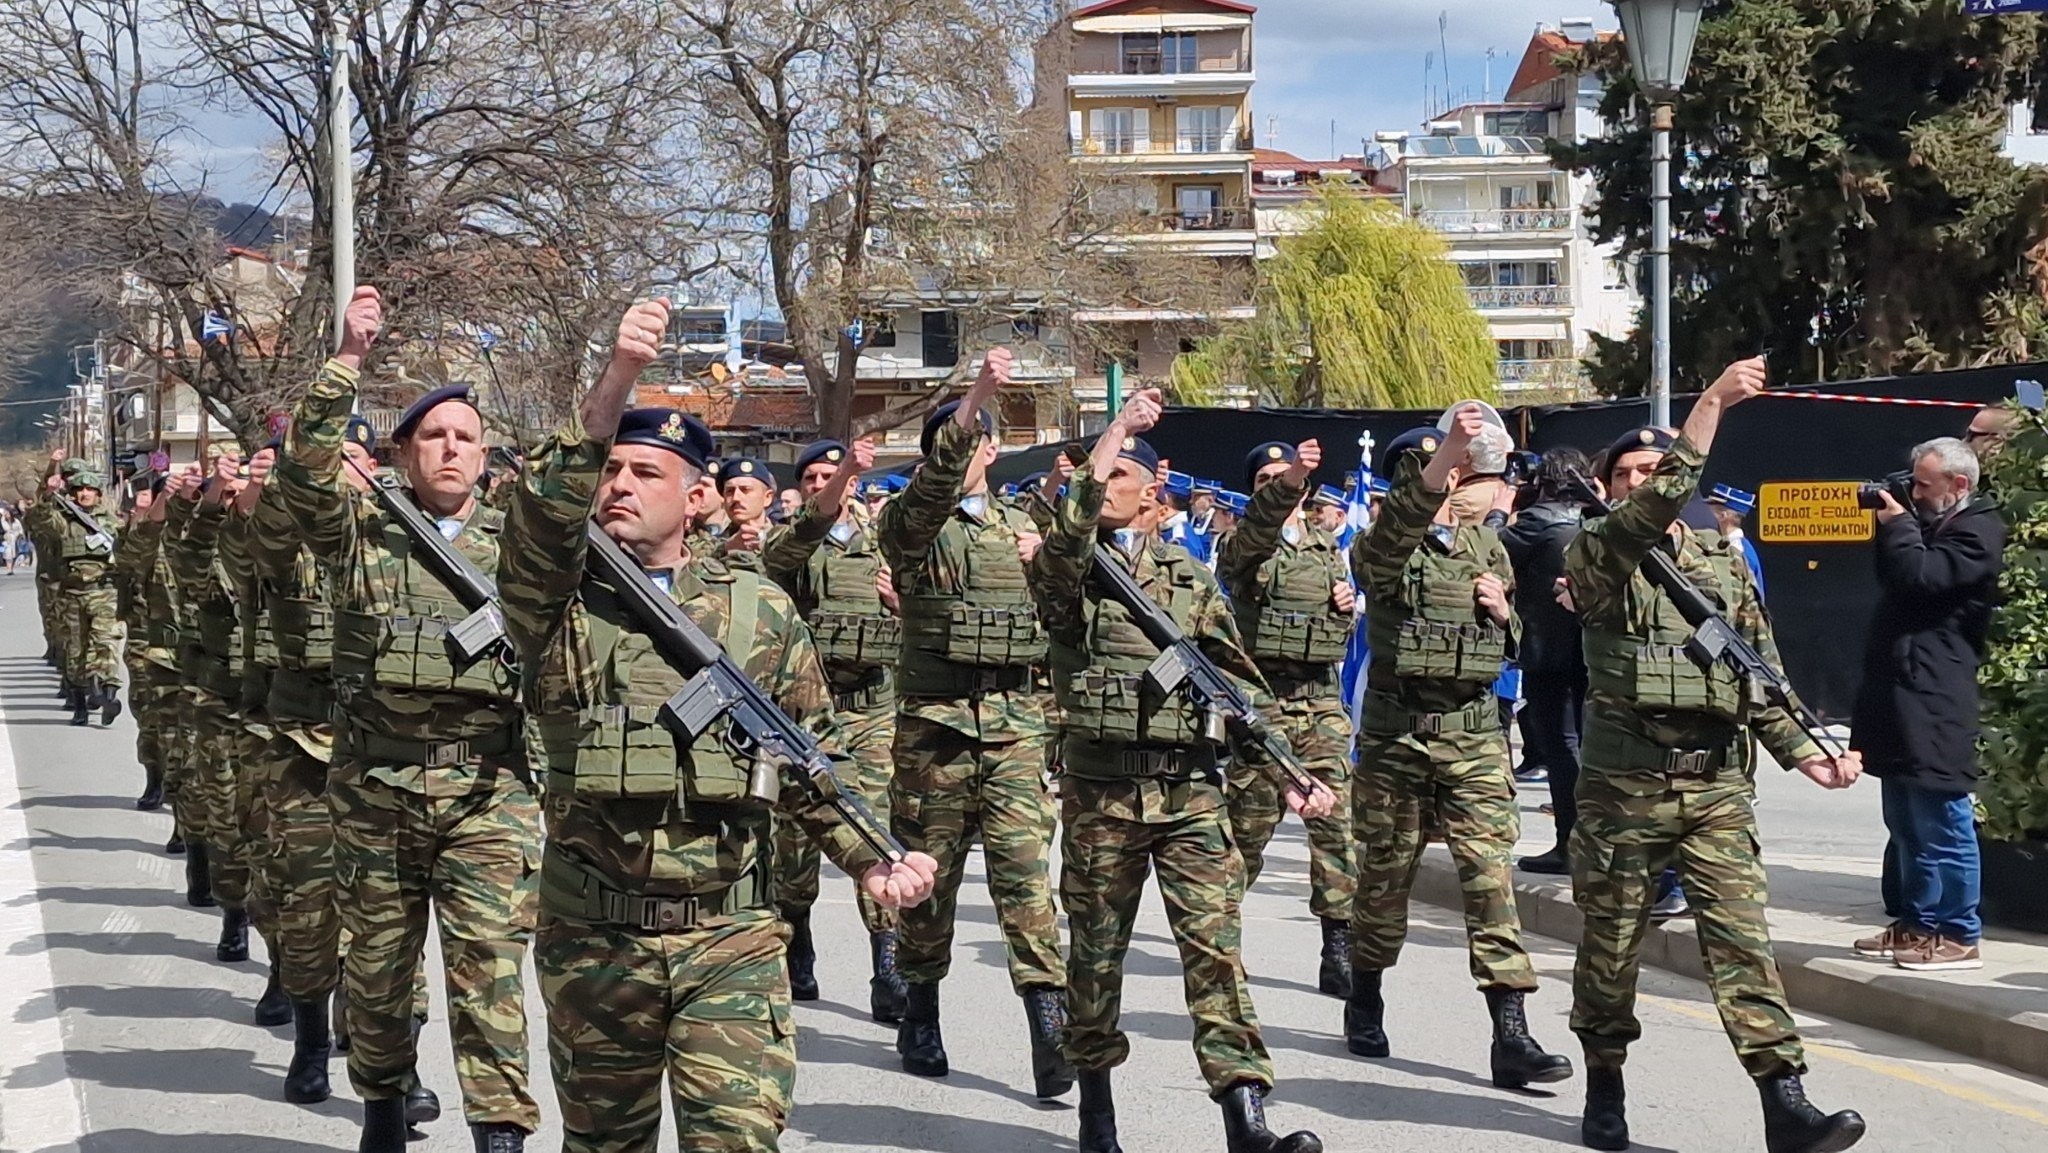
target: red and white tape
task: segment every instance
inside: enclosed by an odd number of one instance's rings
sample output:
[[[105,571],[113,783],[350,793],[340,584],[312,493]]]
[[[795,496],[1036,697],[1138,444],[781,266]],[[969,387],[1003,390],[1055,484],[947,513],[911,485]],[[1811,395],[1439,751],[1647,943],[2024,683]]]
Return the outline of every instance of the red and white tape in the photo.
[[[1780,392],[1763,392],[1764,397],[1771,397],[1922,407],[1976,409],[1984,407],[1982,403],[1972,402],[1911,398],[1883,397],[1843,394],[1829,394],[1796,391]]]

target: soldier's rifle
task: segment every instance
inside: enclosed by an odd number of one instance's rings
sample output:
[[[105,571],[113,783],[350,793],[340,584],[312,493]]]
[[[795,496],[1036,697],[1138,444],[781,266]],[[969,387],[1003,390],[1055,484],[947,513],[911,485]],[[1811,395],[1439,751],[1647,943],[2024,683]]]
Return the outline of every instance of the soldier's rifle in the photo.
[[[368,482],[371,493],[388,518],[397,524],[434,576],[443,583],[470,615],[448,628],[442,639],[452,662],[464,669],[495,653],[509,663],[512,657],[495,583],[449,541],[411,498],[395,476],[375,476],[351,459],[347,464]]]
[[[1790,681],[1743,637],[1711,599],[1680,571],[1674,554],[1661,544],[1649,550],[1639,568],[1643,575],[1670,599],[1693,632],[1684,645],[1686,656],[1702,669],[1710,671],[1717,663],[1729,669],[1744,685],[1753,705],[1782,707],[1829,758],[1840,758],[1847,750],[1826,732],[1821,720],[1794,695]],[[1587,476],[1575,470],[1568,473],[1567,483],[1573,495],[1591,508],[1611,513],[1619,506],[1608,503]]]
[[[86,545],[94,551],[112,554],[115,544],[113,536],[99,523],[95,517],[63,492],[52,492],[51,494],[65,514],[86,530]]]
[[[609,589],[667,662],[687,680],[660,708],[659,719],[682,743],[695,743],[723,717],[728,722],[722,738],[754,767],[749,789],[756,798],[772,803],[778,795],[781,769],[788,766],[873,851],[891,863],[903,861],[906,852],[859,797],[844,788],[827,753],[750,678],[731,656],[693,621],[651,579],[641,565],[593,522],[587,524],[588,572]]]

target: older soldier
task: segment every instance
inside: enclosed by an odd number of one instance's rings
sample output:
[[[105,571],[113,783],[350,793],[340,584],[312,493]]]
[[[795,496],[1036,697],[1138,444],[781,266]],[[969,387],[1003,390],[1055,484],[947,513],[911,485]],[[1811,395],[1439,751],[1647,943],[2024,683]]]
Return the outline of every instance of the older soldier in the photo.
[[[1477,443],[1506,437],[1478,404],[1455,407],[1446,433],[1421,429],[1397,437],[1377,470],[1395,479],[1381,516],[1351,545],[1351,568],[1367,590],[1370,651],[1354,798],[1354,827],[1360,844],[1358,893],[1353,920],[1354,991],[1343,1015],[1347,1047],[1355,1055],[1384,1059],[1391,1050],[1383,1025],[1382,973],[1396,963],[1406,935],[1410,890],[1425,844],[1425,824],[1440,829],[1460,875],[1471,972],[1482,991],[1492,1020],[1491,1075],[1495,1085],[1511,1089],[1570,1077],[1569,1059],[1546,1053],[1529,1034],[1522,1001],[1537,981],[1521,937],[1510,877],[1518,824],[1505,737],[1491,692],[1512,634],[1512,569],[1497,533],[1482,525],[1461,525],[1452,510],[1454,485],[1468,470]]]
[[[684,533],[697,505],[713,498],[703,471],[712,438],[699,422],[669,409],[620,410],[666,329],[666,305],[650,301],[627,312],[608,368],[570,423],[539,453],[513,501],[500,570],[507,623],[522,659],[539,750],[548,770],[549,837],[542,867],[542,920],[536,958],[549,1008],[550,1048],[569,1153],[654,1153],[666,1073],[680,1147],[689,1152],[774,1151],[789,1108],[795,1067],[794,1032],[782,957],[788,935],[771,907],[769,808],[749,791],[753,766],[725,739],[679,744],[655,714],[685,679],[653,649],[610,587],[585,576],[586,533],[594,502],[597,521],[794,719],[830,734],[830,689],[790,601],[755,574],[689,556]],[[918,855],[892,869],[792,776],[781,783],[781,808],[881,905],[916,902],[929,890],[934,862]]]
[[[113,577],[114,551],[112,533],[103,526],[98,533],[69,512],[59,511],[53,520],[56,551],[48,556],[55,561],[65,642],[64,679],[71,693],[72,726],[85,726],[93,709],[99,711],[102,725],[109,725],[120,712],[121,626],[118,614],[118,599]],[[88,516],[99,515],[104,479],[86,467],[72,469],[53,492],[67,490],[70,501]]]
[[[893,670],[900,653],[901,629],[894,614],[897,597],[881,555],[849,495],[854,482],[874,461],[874,443],[863,439],[849,446],[825,439],[807,446],[797,457],[798,486],[806,499],[792,523],[771,533],[761,555],[763,572],[787,590],[810,629],[830,683],[847,754],[853,760],[851,785],[886,824],[896,710]],[[819,997],[809,913],[819,893],[819,850],[793,821],[776,822],[776,903],[793,932],[789,958],[792,997],[801,1001]],[[870,1015],[877,1022],[896,1024],[903,1019],[905,991],[898,965],[894,918],[857,892],[871,947]]]
[[[1318,982],[1323,993],[1348,998],[1351,987],[1350,925],[1356,878],[1352,855],[1350,753],[1354,734],[1336,674],[1353,628],[1354,593],[1335,536],[1304,518],[1302,506],[1311,477],[1321,460],[1319,444],[1314,439],[1295,446],[1272,442],[1254,447],[1245,465],[1254,496],[1244,519],[1217,548],[1216,575],[1230,588],[1239,634],[1276,700],[1268,714],[1310,771],[1333,791],[1338,806],[1330,815],[1308,822],[1311,912],[1321,920],[1322,940]],[[1230,802],[1232,832],[1245,862],[1244,886],[1249,890],[1262,872],[1264,851],[1284,813],[1276,781],[1237,765]]]
[[[1667,867],[1679,866],[1697,919],[1703,963],[1724,1025],[1746,1070],[1759,1086],[1770,1153],[1828,1153],[1853,1146],[1866,1127],[1854,1111],[1823,1115],[1803,1094],[1804,1056],[1774,960],[1765,918],[1766,880],[1757,847],[1750,737],[1823,787],[1846,787],[1861,771],[1855,755],[1833,762],[1782,707],[1757,708],[1735,675],[1721,665],[1702,670],[1683,649],[1692,631],[1668,596],[1638,570],[1652,548],[1670,549],[1682,573],[1712,599],[1766,660],[1777,661],[1775,643],[1745,562],[1713,534],[1698,534],[1679,521],[1695,493],[1724,411],[1764,389],[1764,363],[1760,357],[1731,365],[1697,401],[1678,437],[1652,427],[1625,434],[1602,458],[1609,495],[1620,502],[1611,514],[1588,522],[1565,554],[1570,596],[1583,622],[1589,686],[1576,824],[1570,842],[1575,901],[1586,919],[1575,967],[1572,1026],[1583,1042],[1590,1073],[1582,1138],[1591,1149],[1628,1149],[1622,1070],[1627,1048],[1642,1032],[1633,1011],[1641,944],[1657,877]]]
[[[940,1026],[938,987],[950,965],[957,894],[971,843],[979,834],[986,857],[988,883],[1008,950],[1011,982],[1026,1003],[1036,1094],[1045,1100],[1072,1087],[1073,1070],[1061,1054],[1065,975],[1047,869],[1054,818],[1044,777],[1048,736],[1044,700],[1033,684],[1033,666],[1047,655],[1047,641],[1027,587],[1024,570],[1042,540],[1025,514],[991,496],[985,470],[996,458],[995,428],[984,409],[1010,377],[1011,353],[996,347],[962,400],[943,406],[925,423],[921,438],[924,459],[907,488],[883,509],[878,535],[900,599],[904,646],[898,676],[899,705],[890,803],[892,826],[905,845],[932,853],[941,869],[933,901],[901,917],[900,964],[907,983],[907,1009],[896,1042],[907,1072],[942,1077],[949,1069]]]
[[[298,526],[303,545],[331,568],[335,683],[340,706],[328,789],[336,832],[340,910],[350,937],[343,967],[349,1008],[351,1082],[365,1101],[360,1153],[403,1153],[407,1137],[406,1097],[417,1085],[414,977],[423,961],[430,906],[439,926],[447,973],[451,1033],[467,1118],[479,1153],[516,1153],[540,1120],[528,1083],[522,964],[535,921],[540,813],[523,750],[515,673],[499,658],[458,665],[445,644],[446,632],[470,614],[416,552],[402,530],[344,479],[344,437],[360,367],[383,320],[378,292],[364,286],[344,311],[342,348],[300,400],[278,464],[276,496]],[[461,555],[487,576],[497,569],[502,516],[478,506],[474,489],[484,464],[483,425],[464,387],[430,391],[402,414],[393,431],[398,466],[410,486],[397,498],[414,501]]]
[[[1205,654],[1261,696],[1260,673],[1243,651],[1215,579],[1189,555],[1132,526],[1156,491],[1157,454],[1135,435],[1150,428],[1159,416],[1159,394],[1148,389],[1135,395],[1096,443],[1088,468],[1076,471],[1052,529],[1031,567],[1032,587],[1051,632],[1051,670],[1061,711],[1062,900],[1070,920],[1071,992],[1068,1054],[1081,1073],[1080,1142],[1081,1153],[1118,1153],[1110,1070],[1128,1058],[1129,1043],[1118,1027],[1124,962],[1147,875],[1156,867],[1167,918],[1181,952],[1197,1061],[1212,1098],[1221,1103],[1229,1153],[1320,1153],[1322,1145],[1312,1132],[1275,1136],[1266,1125],[1262,1103],[1274,1080],[1241,964],[1237,870],[1219,777],[1219,752],[1204,712],[1182,692],[1156,700],[1144,677],[1159,652],[1121,605],[1100,595],[1086,581],[1098,543],[1106,545]],[[1335,799],[1321,786],[1311,798],[1288,792],[1287,806],[1310,815],[1329,812]]]

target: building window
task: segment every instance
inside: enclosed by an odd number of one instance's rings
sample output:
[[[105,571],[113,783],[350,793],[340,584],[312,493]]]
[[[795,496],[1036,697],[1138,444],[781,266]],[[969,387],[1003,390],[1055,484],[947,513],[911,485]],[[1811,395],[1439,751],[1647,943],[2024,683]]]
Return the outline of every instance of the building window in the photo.
[[[681,313],[676,316],[672,329],[672,338],[676,343],[690,345],[723,344],[728,340],[725,318],[721,316],[710,316]]]
[[[1207,106],[1183,106],[1176,109],[1177,127],[1176,151],[1183,153],[1217,153],[1231,150],[1226,140],[1228,120],[1225,107],[1211,105]]]
[[[1126,154],[1147,151],[1149,147],[1150,112],[1144,109],[1110,108],[1090,110],[1090,142],[1101,152],[1113,154]]]
[[[1176,205],[1180,227],[1191,229],[1213,228],[1222,225],[1222,187],[1218,185],[1180,185],[1175,187]]]
[[[889,313],[874,313],[865,317],[864,349],[885,348],[895,348],[897,344],[897,334],[894,315]]]
[[[929,368],[951,368],[957,365],[959,355],[958,324],[956,314],[949,310],[929,310],[921,312],[922,360],[923,366]]]
[[[1514,111],[1485,113],[1482,122],[1483,134],[1494,136],[1549,136],[1549,118],[1547,112],[1540,110],[1519,110]]]
[[[1122,36],[1122,73],[1127,74],[1184,74],[1198,71],[1197,39],[1194,33],[1129,33]]]

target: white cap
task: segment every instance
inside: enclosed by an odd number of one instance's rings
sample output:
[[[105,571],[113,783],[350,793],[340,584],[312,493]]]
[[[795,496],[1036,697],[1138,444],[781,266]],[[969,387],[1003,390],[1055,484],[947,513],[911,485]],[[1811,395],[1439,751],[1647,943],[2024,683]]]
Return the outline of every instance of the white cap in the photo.
[[[1486,422],[1506,432],[1507,427],[1503,418],[1495,408],[1486,402],[1474,399],[1460,401],[1447,408],[1438,421],[1436,426],[1439,431],[1448,433],[1453,425],[1456,414],[1461,410],[1468,407],[1477,407]]]

